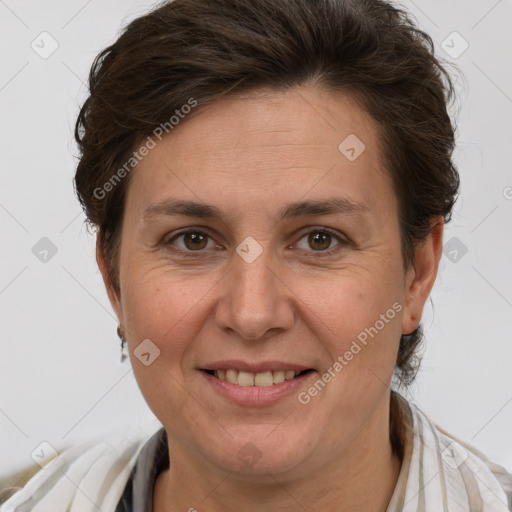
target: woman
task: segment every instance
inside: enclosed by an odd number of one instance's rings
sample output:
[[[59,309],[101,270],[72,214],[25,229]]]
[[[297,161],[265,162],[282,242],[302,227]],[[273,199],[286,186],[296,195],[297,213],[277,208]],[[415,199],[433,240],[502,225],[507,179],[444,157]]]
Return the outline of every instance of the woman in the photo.
[[[90,76],[90,94],[77,119],[76,136],[82,154],[76,174],[76,191],[91,224],[98,227],[97,259],[139,387],[163,428],[151,438],[120,445],[85,445],[63,453],[0,510],[83,510],[159,512],[184,510],[349,511],[507,511],[512,501],[512,476],[471,447],[442,430],[394,389],[412,382],[417,371],[423,307],[436,278],[444,231],[459,189],[459,177],[451,159],[455,135],[445,106],[454,93],[448,74],[434,56],[430,37],[416,28],[404,13],[385,1],[303,0],[175,0],[132,22],[115,43],[96,57]]]

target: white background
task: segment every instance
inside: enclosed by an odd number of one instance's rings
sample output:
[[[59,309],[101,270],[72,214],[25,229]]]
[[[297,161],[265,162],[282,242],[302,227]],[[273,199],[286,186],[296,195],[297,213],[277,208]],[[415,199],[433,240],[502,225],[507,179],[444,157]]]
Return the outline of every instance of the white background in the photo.
[[[83,226],[84,217],[73,191],[76,149],[72,133],[78,109],[86,94],[84,83],[95,55],[115,40],[121,26],[145,12],[156,2],[130,0],[48,1],[0,0],[1,75],[0,80],[1,135],[0,244],[0,317],[1,335],[0,370],[0,488],[20,482],[34,466],[31,453],[44,440],[60,451],[83,439],[99,438],[118,429],[150,433],[160,427],[140,395],[128,362],[121,364],[116,322],[95,262],[94,237]],[[465,82],[459,81],[457,164],[462,177],[462,192],[452,221],[446,228],[445,243],[455,236],[469,249],[456,263],[443,255],[432,299],[425,310],[424,321],[428,339],[421,373],[409,394],[433,421],[483,451],[492,460],[512,470],[512,169],[512,73],[512,5],[510,1],[419,0],[404,3],[435,41],[437,54],[456,63],[465,75]],[[49,32],[60,46],[51,56],[43,60],[30,46],[43,30]],[[440,45],[455,30],[470,45],[462,55],[452,59]],[[43,237],[48,237],[59,250],[46,264],[34,256],[32,248]],[[452,35],[447,41],[457,51],[464,42]]]

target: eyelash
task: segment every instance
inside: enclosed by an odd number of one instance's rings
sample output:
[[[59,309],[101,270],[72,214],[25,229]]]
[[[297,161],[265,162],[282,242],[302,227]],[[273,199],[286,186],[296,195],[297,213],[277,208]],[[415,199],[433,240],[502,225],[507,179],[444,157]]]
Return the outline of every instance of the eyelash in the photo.
[[[303,233],[296,243],[312,233],[325,233],[330,235],[337,240],[339,244],[327,250],[310,250],[298,249],[301,251],[311,252],[323,256],[330,256],[341,249],[344,246],[349,244],[350,242],[339,235],[336,231],[323,227],[321,228],[315,227]],[[193,257],[204,257],[205,249],[198,250],[194,251],[180,248],[172,248],[172,243],[180,237],[189,233],[198,233],[206,236],[211,239],[214,239],[208,233],[200,229],[194,228],[189,228],[175,234],[171,239],[164,241],[164,245],[174,252],[181,253],[187,253],[187,256],[191,255]]]

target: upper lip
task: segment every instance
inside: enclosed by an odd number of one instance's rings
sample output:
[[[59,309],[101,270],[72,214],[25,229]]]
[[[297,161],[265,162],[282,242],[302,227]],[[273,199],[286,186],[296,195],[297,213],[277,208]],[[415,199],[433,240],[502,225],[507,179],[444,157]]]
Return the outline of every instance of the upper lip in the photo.
[[[206,364],[206,365],[200,369],[206,370],[226,370],[231,369],[251,373],[260,373],[268,371],[290,370],[301,371],[312,369],[311,367],[305,366],[298,364],[272,360],[273,361],[250,362],[239,360],[221,360]]]

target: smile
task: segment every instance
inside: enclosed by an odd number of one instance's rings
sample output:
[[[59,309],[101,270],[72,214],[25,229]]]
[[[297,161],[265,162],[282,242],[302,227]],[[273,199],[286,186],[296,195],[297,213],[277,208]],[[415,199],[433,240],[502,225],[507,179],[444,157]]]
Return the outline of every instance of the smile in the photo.
[[[247,386],[264,387],[273,386],[293,379],[312,370],[287,370],[267,371],[255,373],[240,371],[233,369],[220,369],[216,370],[206,370],[206,372],[221,380],[240,386],[249,387]]]
[[[260,367],[257,372],[249,372],[245,370],[229,368],[204,369],[198,373],[203,376],[207,385],[207,393],[212,392],[217,396],[241,406],[254,407],[268,406],[288,397],[292,398],[304,388],[311,380],[316,378],[317,373],[314,369],[281,370],[276,364],[275,369],[263,371],[265,369]]]

